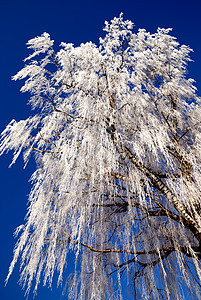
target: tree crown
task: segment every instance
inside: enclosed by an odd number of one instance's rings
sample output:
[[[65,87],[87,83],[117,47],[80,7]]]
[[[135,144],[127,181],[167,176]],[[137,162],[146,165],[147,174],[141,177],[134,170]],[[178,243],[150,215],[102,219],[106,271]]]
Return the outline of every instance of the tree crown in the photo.
[[[25,79],[21,92],[29,92],[31,96],[29,102],[34,112],[29,118],[17,122],[13,119],[3,132],[0,147],[0,154],[8,150],[14,150],[13,164],[23,149],[25,165],[28,161],[30,156],[34,152],[37,167],[31,178],[33,186],[29,196],[29,206],[25,225],[18,228],[17,232],[23,230],[14,250],[14,257],[9,270],[8,279],[12,272],[17,259],[21,257],[21,282],[29,292],[33,278],[36,278],[35,292],[43,274],[45,283],[52,283],[54,271],[58,271],[58,283],[62,282],[64,269],[67,265],[67,255],[71,249],[75,250],[77,271],[69,282],[69,297],[83,299],[105,299],[111,295],[111,287],[115,286],[115,282],[121,283],[121,274],[134,274],[128,282],[138,281],[137,290],[146,299],[171,299],[172,295],[178,300],[186,289],[192,298],[200,293],[198,285],[192,290],[191,278],[198,282],[200,278],[200,254],[201,230],[200,207],[200,181],[201,141],[200,124],[201,120],[200,99],[196,94],[194,80],[186,77],[190,48],[180,44],[170,34],[171,29],[159,28],[154,35],[140,28],[137,33],[133,33],[133,22],[124,20],[122,15],[105,24],[105,37],[101,38],[98,46],[91,42],[75,47],[70,43],[61,43],[61,49],[56,54],[48,32],[28,41],[27,45],[33,52],[25,60],[26,66],[14,76],[14,80]],[[114,299],[122,298],[119,284]],[[182,283],[185,288],[177,288]],[[182,277],[179,282],[176,276]]]

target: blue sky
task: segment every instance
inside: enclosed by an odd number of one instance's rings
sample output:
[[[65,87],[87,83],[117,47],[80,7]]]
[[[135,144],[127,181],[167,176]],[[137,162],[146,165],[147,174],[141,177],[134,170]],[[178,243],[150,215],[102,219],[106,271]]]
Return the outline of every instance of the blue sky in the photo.
[[[172,34],[177,37],[180,43],[189,45],[194,51],[191,56],[194,61],[189,65],[189,76],[196,80],[199,95],[201,95],[201,51],[201,0],[165,0],[106,0],[99,1],[92,0],[78,1],[60,0],[55,1],[37,0],[0,0],[0,38],[1,42],[0,53],[0,132],[14,118],[18,120],[25,118],[29,115],[30,109],[26,104],[29,94],[21,94],[19,90],[22,83],[11,81],[11,76],[23,67],[23,60],[28,53],[25,44],[28,39],[40,35],[45,31],[49,33],[55,42],[57,48],[62,41],[71,42],[78,46],[81,42],[91,41],[97,43],[99,36],[103,36],[102,30],[105,20],[109,20],[123,12],[126,19],[132,20],[135,24],[135,31],[139,28],[145,28],[153,34],[158,27],[173,28]],[[17,283],[20,271],[16,268],[5,289],[4,282],[12,256],[13,247],[16,242],[13,237],[13,232],[16,227],[23,223],[27,208],[27,196],[31,187],[28,180],[33,170],[33,164],[29,164],[24,171],[21,157],[11,169],[7,168],[11,161],[11,153],[0,158],[0,188],[1,192],[0,227],[1,246],[0,251],[0,300],[24,299],[24,293]],[[35,300],[54,299],[60,299],[61,290],[49,289],[41,287]]]

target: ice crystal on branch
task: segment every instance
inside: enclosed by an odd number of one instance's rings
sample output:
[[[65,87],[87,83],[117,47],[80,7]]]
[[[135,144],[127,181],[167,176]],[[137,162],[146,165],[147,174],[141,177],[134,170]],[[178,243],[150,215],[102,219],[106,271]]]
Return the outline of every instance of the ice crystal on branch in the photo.
[[[137,33],[132,32],[133,22],[124,21],[122,13],[119,17],[105,24],[105,37],[100,39],[100,46],[95,45],[91,42],[76,47],[72,44],[62,43],[60,52],[55,53],[52,41],[47,33],[30,40],[27,47],[34,51],[26,60],[27,65],[13,77],[14,80],[26,79],[21,91],[30,93],[30,102],[35,115],[25,120],[17,122],[13,120],[3,132],[0,147],[0,154],[8,150],[14,150],[13,164],[23,149],[25,164],[33,152],[38,167],[31,178],[33,186],[29,196],[29,207],[25,225],[18,228],[21,234],[14,250],[14,257],[9,270],[8,279],[12,272],[17,259],[21,257],[21,284],[29,290],[34,279],[36,291],[42,276],[45,284],[51,285],[54,273],[58,273],[58,283],[62,283],[68,261],[69,250],[76,251],[75,276],[68,280],[69,290],[68,297],[74,299],[122,299],[121,280],[126,279],[127,286],[134,282],[135,294],[146,299],[182,299],[184,292],[194,299],[200,295],[201,219],[200,187],[201,183],[200,165],[201,159],[201,116],[200,99],[197,95],[193,80],[186,77],[186,69],[191,49],[178,43],[170,34],[171,29],[159,28],[154,35],[140,28]]]

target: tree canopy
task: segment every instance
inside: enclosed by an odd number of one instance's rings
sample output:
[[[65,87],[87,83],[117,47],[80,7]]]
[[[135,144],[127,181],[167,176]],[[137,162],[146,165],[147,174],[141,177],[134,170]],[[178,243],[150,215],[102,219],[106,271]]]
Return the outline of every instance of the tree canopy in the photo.
[[[25,60],[26,66],[14,76],[13,80],[26,79],[21,91],[30,93],[29,103],[33,110],[32,115],[25,120],[18,121],[12,120],[1,135],[0,155],[9,150],[14,150],[12,165],[23,150],[25,166],[33,153],[36,163],[36,169],[31,178],[33,186],[29,196],[29,206],[25,224],[18,227],[16,233],[21,233],[15,248],[13,260],[9,268],[8,280],[18,259],[21,258],[21,273],[20,282],[29,291],[34,280],[36,292],[41,280],[51,285],[54,273],[58,273],[58,284],[65,282],[65,275],[68,270],[68,254],[73,250],[75,254],[75,271],[68,279],[68,299],[122,299],[122,285],[133,285],[133,299],[186,299],[184,295],[195,299],[200,297],[201,260],[201,167],[201,99],[197,96],[193,78],[187,78],[187,64],[190,60],[190,48],[177,42],[176,38],[170,35],[171,29],[158,28],[157,32],[152,34],[143,29],[133,32],[133,22],[123,19],[122,13],[119,17],[105,23],[105,37],[100,39],[99,45],[89,42],[76,47],[70,43],[61,43],[61,49],[56,53],[53,47],[54,43],[47,32],[30,40],[26,43],[33,53]]]

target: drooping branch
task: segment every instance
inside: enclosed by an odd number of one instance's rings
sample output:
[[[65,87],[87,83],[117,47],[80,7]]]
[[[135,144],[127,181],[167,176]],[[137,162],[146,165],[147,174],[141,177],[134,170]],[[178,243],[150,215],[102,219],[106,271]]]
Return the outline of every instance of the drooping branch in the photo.
[[[82,242],[72,240],[70,236],[67,240],[65,239],[57,239],[57,242],[62,243],[66,243],[75,245],[79,245],[84,247],[88,249],[93,252],[102,253],[118,253],[136,255],[138,256],[143,255],[152,255],[156,254],[159,255],[160,253],[171,252],[179,251],[190,257],[191,257],[191,254],[188,248],[189,247],[180,247],[176,248],[172,246],[168,247],[164,247],[159,249],[147,250],[149,251],[143,250],[136,250],[136,251],[125,249],[118,249],[112,248],[104,249],[94,248],[94,247]],[[191,246],[191,249],[199,255],[201,252],[201,248],[198,246]],[[44,240],[46,241],[50,241],[49,237]]]

